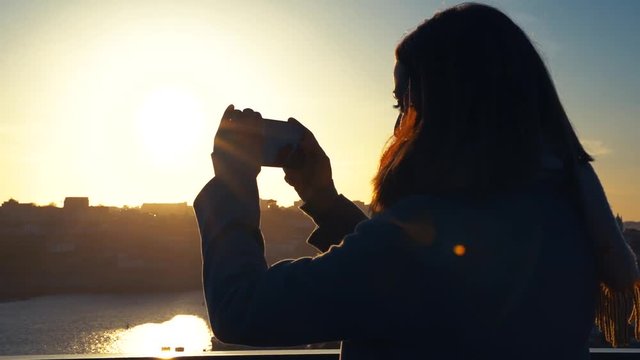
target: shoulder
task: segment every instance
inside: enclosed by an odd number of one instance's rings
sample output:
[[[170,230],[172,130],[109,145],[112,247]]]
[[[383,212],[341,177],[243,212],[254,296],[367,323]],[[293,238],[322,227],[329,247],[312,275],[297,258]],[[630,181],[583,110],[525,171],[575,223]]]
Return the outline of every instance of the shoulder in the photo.
[[[441,250],[447,253],[455,253],[455,248],[461,245],[469,249],[475,246],[498,246],[497,242],[502,242],[523,236],[523,230],[532,226],[540,217],[540,205],[535,205],[541,198],[540,194],[526,189],[519,189],[513,192],[499,194],[481,199],[460,195],[419,195],[407,196],[386,210],[359,224],[354,234],[355,238],[365,240],[370,245],[372,241],[383,246],[396,246],[402,244],[417,250],[416,246],[433,253]]]
[[[438,253],[443,251],[448,254],[455,254],[461,246],[468,250],[483,243],[482,247],[491,245],[498,239],[504,239],[517,237],[524,223],[531,220],[524,210],[518,210],[518,200],[506,198],[502,195],[482,200],[464,196],[453,195],[449,196],[415,195],[403,198],[391,207],[373,217],[370,221],[361,224],[362,228],[374,234],[385,234],[381,229],[392,229],[396,237],[388,240],[396,242],[400,238],[402,243],[417,251],[421,249],[429,253]]]
[[[344,240],[359,239],[366,239],[369,247],[373,242],[382,246],[390,246],[406,245],[428,247],[434,245],[437,239],[437,228],[448,222],[449,218],[453,219],[453,209],[455,205],[445,200],[427,196],[410,196],[403,199],[390,208],[373,216],[370,220],[361,222],[356,228],[354,234]],[[452,216],[447,216],[448,212]]]

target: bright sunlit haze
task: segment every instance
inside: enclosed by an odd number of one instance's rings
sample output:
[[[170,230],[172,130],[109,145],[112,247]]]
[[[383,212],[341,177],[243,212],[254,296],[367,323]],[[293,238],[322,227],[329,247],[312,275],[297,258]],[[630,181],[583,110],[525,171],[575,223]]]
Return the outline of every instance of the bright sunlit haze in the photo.
[[[270,119],[296,118],[313,132],[331,159],[337,189],[353,200],[370,201],[372,178],[386,140],[391,135],[397,114],[392,107],[394,48],[404,34],[436,11],[456,3],[447,1],[318,1],[130,1],[66,1],[62,2],[2,1],[0,7],[0,136],[1,202],[13,197],[21,202],[61,203],[66,196],[89,196],[92,205],[139,205],[144,202],[190,202],[213,174],[209,155],[220,116],[229,103],[239,108],[250,107]],[[637,122],[640,109],[640,77],[637,66],[640,50],[639,2],[531,2],[506,0],[489,2],[509,14],[533,39],[549,67],[565,107],[584,145],[597,158],[595,163],[613,207],[626,220],[640,220],[640,127]],[[260,196],[288,206],[299,198],[284,181],[282,169],[264,168],[259,177]]]

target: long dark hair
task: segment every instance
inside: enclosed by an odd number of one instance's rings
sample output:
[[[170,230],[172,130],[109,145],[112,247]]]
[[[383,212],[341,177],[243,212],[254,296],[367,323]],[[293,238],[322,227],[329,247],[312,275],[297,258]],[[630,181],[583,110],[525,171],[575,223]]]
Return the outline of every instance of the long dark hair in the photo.
[[[408,105],[402,122],[382,155],[378,172],[373,181],[374,191],[371,208],[374,213],[383,210],[404,196],[415,194],[438,194],[454,192],[466,192],[474,194],[488,194],[513,187],[529,180],[539,171],[541,153],[544,147],[565,163],[585,162],[593,160],[581,145],[564,110],[550,76],[540,56],[524,32],[503,13],[492,7],[476,4],[463,4],[438,13],[404,38],[396,48],[396,59],[407,71],[410,86],[405,101]]]

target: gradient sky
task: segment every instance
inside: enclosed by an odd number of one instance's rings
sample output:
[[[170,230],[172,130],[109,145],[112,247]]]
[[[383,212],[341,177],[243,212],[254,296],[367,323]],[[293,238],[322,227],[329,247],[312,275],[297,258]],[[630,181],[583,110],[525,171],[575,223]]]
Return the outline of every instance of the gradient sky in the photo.
[[[84,1],[0,1],[0,202],[12,198],[25,202],[61,204],[65,196],[89,196],[92,205],[139,205],[144,202],[190,202],[213,173],[209,157],[214,133],[223,110],[229,103],[258,110],[266,117],[284,119],[293,115],[314,132],[331,159],[336,185],[347,197],[368,201],[379,156],[396,120],[391,93],[394,48],[403,35],[436,11],[457,3],[448,1]],[[640,69],[640,1],[502,1],[488,2],[506,12],[528,33],[546,60],[567,111],[583,143],[597,158],[595,165],[614,209],[627,220],[640,220]],[[298,196],[284,183],[281,169],[264,169],[259,178],[261,198],[275,198],[283,205],[290,205]]]

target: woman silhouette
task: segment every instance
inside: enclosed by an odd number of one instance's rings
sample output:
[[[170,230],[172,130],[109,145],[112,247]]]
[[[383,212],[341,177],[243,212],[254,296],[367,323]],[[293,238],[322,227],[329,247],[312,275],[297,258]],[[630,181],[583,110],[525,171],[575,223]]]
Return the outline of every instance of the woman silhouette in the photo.
[[[634,256],[623,241],[585,151],[572,128],[542,60],[523,31],[501,12],[485,5],[467,4],[441,11],[405,37],[396,49],[395,90],[400,115],[375,177],[371,219],[334,189],[329,159],[307,129],[300,148],[306,157],[302,169],[285,169],[286,178],[306,204],[301,207],[319,225],[307,241],[323,254],[267,266],[259,224],[258,192],[255,178],[260,170],[260,114],[247,109],[241,112],[230,107],[224,116],[214,142],[213,162],[216,174],[194,201],[203,244],[204,289],[214,335],[224,342],[263,346],[283,346],[341,340],[343,359],[411,359],[415,358],[502,359],[589,358],[588,338],[595,320],[613,344],[627,343],[630,335],[626,322],[639,298],[635,284],[639,276]]]

